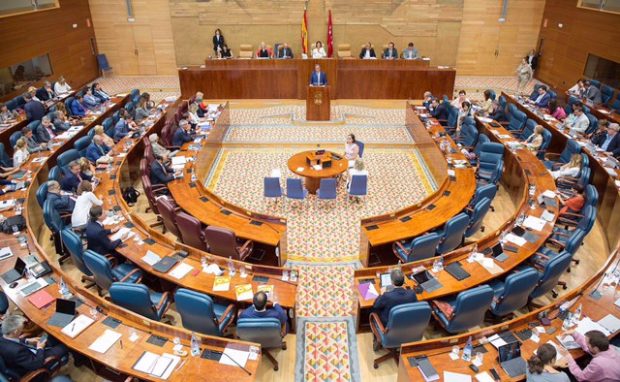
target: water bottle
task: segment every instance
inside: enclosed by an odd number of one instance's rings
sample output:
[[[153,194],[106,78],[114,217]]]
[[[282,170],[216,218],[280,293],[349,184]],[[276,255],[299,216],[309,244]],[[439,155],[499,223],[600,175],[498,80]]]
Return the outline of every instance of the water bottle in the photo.
[[[194,357],[199,356],[201,352],[200,349],[200,341],[194,332],[192,332],[191,337],[191,355]]]
[[[440,270],[439,259],[435,259],[432,266],[432,272],[434,273],[438,273]]]
[[[472,341],[472,337],[470,336],[467,341],[467,343],[463,351],[463,355],[462,359],[468,362],[471,361],[472,357],[473,348]]]
[[[582,312],[582,304],[580,303],[577,308],[574,315],[574,320],[577,321],[581,320]]]
[[[228,265],[229,271],[230,276],[234,276],[236,273],[236,271],[234,263],[232,259],[232,257],[229,257]]]
[[[197,176],[196,176],[194,168],[192,166],[191,175],[191,182],[196,182],[197,178]]]
[[[438,271],[442,271],[444,268],[444,259],[443,257],[439,257],[438,262],[438,267],[439,267]]]
[[[61,276],[59,283],[59,293],[64,297],[69,295],[70,293],[68,288],[62,277]]]
[[[203,270],[207,268],[208,267],[208,263],[206,258],[207,257],[203,256],[201,258],[201,265],[203,269]]]

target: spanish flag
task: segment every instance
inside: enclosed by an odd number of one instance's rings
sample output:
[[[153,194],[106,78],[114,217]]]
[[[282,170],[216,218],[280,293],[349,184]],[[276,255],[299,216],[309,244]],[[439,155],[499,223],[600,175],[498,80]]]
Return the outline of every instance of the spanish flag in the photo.
[[[308,54],[308,42],[307,11],[307,7],[305,7],[301,26],[301,37],[302,53],[307,54]]]

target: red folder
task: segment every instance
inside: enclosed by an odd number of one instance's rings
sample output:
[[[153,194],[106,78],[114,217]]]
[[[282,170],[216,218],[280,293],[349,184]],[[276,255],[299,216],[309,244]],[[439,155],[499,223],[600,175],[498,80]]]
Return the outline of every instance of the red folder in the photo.
[[[33,305],[39,309],[40,309],[50,304],[56,299],[45,290],[41,290],[37,292],[28,297],[28,301],[33,304]]]

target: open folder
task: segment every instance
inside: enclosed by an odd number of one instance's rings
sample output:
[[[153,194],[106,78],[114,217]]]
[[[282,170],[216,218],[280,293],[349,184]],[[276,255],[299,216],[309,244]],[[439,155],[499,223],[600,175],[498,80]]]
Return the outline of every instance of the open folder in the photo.
[[[151,352],[145,351],[133,367],[134,370],[149,374],[162,379],[168,379],[174,369],[180,360],[180,357],[165,353],[161,356]]]

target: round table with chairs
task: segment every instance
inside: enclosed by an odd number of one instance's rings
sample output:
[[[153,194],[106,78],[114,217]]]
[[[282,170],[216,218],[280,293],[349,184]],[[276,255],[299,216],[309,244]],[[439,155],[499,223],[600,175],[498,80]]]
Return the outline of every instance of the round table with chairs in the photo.
[[[315,194],[320,186],[321,179],[334,178],[346,171],[348,168],[348,160],[341,155],[328,151],[319,149],[300,152],[294,155],[289,159],[287,164],[290,171],[304,178],[304,184],[307,191],[311,194]]]

